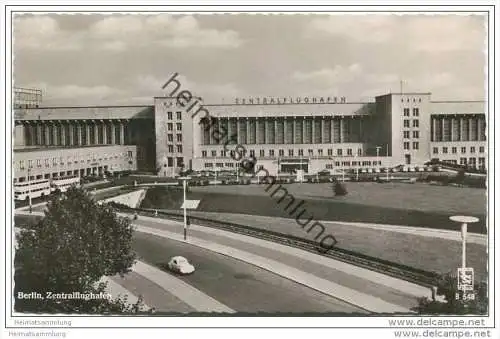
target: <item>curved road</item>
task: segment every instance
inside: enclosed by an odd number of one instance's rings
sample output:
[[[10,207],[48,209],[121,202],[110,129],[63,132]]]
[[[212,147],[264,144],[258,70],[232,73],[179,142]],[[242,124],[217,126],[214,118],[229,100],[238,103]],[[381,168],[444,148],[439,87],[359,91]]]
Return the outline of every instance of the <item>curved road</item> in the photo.
[[[194,274],[187,276],[178,276],[182,280],[215,299],[238,312],[295,313],[324,312],[361,313],[367,313],[354,306],[316,291],[267,271],[229,257],[190,245],[144,233],[135,232],[133,245],[141,260],[158,267],[165,265],[172,256],[179,255],[184,256],[195,266],[196,270]]]

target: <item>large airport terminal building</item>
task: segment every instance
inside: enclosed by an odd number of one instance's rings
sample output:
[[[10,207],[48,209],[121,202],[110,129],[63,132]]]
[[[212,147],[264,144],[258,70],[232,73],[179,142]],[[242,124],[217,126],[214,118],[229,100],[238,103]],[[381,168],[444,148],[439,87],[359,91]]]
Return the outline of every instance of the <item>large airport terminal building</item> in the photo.
[[[301,167],[308,173],[353,169],[372,169],[394,167],[400,165],[418,167],[433,159],[480,168],[487,168],[485,101],[432,101],[430,93],[391,93],[378,96],[368,102],[350,102],[343,97],[295,97],[239,98],[230,103],[202,105],[215,121],[210,130],[200,121],[205,114],[192,115],[175,97],[154,97],[152,105],[126,106],[43,107],[37,91],[35,100],[22,100],[21,88],[14,101],[14,141],[13,174],[15,182],[73,175],[85,176],[128,171],[151,172],[160,176],[173,177],[183,170],[234,171],[240,164],[231,153],[237,145],[257,159],[257,164],[272,174],[292,172]],[[218,138],[214,130],[225,130],[233,142],[224,148],[226,140]]]

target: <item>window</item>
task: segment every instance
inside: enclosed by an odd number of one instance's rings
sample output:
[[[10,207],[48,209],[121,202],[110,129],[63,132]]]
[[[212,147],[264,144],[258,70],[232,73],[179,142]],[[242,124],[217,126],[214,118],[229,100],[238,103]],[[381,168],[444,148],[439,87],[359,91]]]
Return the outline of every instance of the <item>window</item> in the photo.
[[[45,159],[45,166],[47,167],[51,166],[49,164],[49,159]]]
[[[419,148],[419,142],[413,142],[413,150],[418,150]]]
[[[177,134],[177,142],[182,142],[182,134]]]
[[[216,163],[216,167],[222,168],[224,165],[223,163]]]
[[[303,149],[299,149],[298,151],[298,155],[301,156],[303,156]]]
[[[172,123],[168,123],[167,126],[168,131],[172,131],[173,129],[173,124]]]
[[[358,149],[357,154],[359,156],[363,155],[362,154],[362,149]]]
[[[225,150],[221,150],[220,153],[221,157],[226,157],[226,151]]]
[[[182,123],[177,123],[176,126],[176,130],[178,131],[182,131]]]
[[[213,164],[211,163],[205,163],[205,168],[209,168],[213,167]]]
[[[211,156],[214,157],[216,157],[216,151],[214,150],[211,151]]]
[[[333,154],[333,150],[332,149],[328,149],[327,152],[327,154],[328,156],[332,156]]]
[[[339,167],[340,166],[340,162],[338,161],[336,161],[335,164],[336,167]]]
[[[41,167],[41,160],[39,159],[37,159],[37,167]]]
[[[207,157],[207,151],[205,150],[203,151],[202,152],[202,157]]]
[[[128,151],[128,158],[132,158],[132,154],[133,156],[132,152],[133,153],[132,151]]]
[[[331,164],[326,164],[326,169],[333,169],[333,165]]]
[[[433,147],[433,154],[438,154],[438,147]]]
[[[404,127],[409,128],[410,126],[410,120],[405,119],[404,122]]]
[[[466,153],[466,147],[461,147],[461,153]]]
[[[473,153],[475,153],[475,147],[473,146],[470,147],[470,152]]]
[[[259,156],[262,157],[266,156],[265,155],[265,150],[260,150],[259,152]]]
[[[279,156],[284,156],[284,151],[285,150],[281,149],[279,151]]]
[[[404,131],[403,134],[404,132],[404,137],[405,139],[409,139],[410,137],[410,131]]]
[[[172,112],[167,112],[167,116],[168,120],[172,120]]]
[[[443,147],[442,152],[443,154],[447,154],[448,152],[448,147]]]
[[[183,157],[177,157],[177,167],[182,167],[184,166]]]
[[[337,149],[337,154],[338,156],[342,156],[342,149]]]
[[[172,157],[168,157],[167,159],[168,165],[168,167],[173,167],[173,159]]]
[[[57,164],[57,158],[53,157],[55,158],[52,158],[52,162],[53,166],[56,166]]]
[[[462,158],[464,157],[460,158],[460,165],[467,165],[467,158]]]
[[[452,147],[452,154],[456,154],[457,152],[457,147]]]
[[[413,138],[419,138],[419,131],[413,131]]]
[[[250,150],[249,153],[251,157],[255,157],[255,150]]]
[[[482,153],[484,153],[484,146],[480,146],[479,148],[479,152]]]
[[[272,150],[269,150],[269,155],[270,157],[274,157],[275,154],[274,150],[270,149]]]
[[[182,145],[177,145],[177,152],[182,153]]]
[[[404,142],[404,148],[405,150],[409,150],[410,148],[410,143],[408,142]]]
[[[413,120],[413,127],[419,127],[419,120]]]
[[[313,150],[312,149],[308,149],[308,156],[313,156]]]
[[[323,150],[322,149],[318,149],[318,154],[319,156],[323,156]]]
[[[352,149],[348,148],[350,149],[347,149],[347,155],[352,156]]]
[[[22,160],[18,163],[20,164],[20,168],[21,170],[25,169],[25,165],[24,160]]]
[[[176,116],[177,120],[181,120],[182,119],[182,115],[180,111],[178,111],[177,113],[176,111]]]
[[[173,134],[168,134],[168,136],[167,137],[169,142],[173,142]]]
[[[235,166],[232,166],[235,164],[232,163],[225,163],[225,167],[231,168]]]
[[[168,152],[170,153],[174,152],[174,150],[173,145],[168,145]]]
[[[288,155],[290,156],[294,156],[294,151],[295,150],[291,149],[289,150],[288,151]]]
[[[418,117],[419,115],[419,108],[413,108],[413,115],[414,117]]]
[[[406,117],[410,116],[410,110],[409,108],[404,108],[403,110],[405,118]]]

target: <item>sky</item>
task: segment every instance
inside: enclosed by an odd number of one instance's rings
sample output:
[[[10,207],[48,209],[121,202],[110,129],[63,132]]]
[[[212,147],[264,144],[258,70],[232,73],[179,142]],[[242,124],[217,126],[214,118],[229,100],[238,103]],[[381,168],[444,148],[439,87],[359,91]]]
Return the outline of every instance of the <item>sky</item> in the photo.
[[[338,15],[296,14],[292,15],[230,14],[187,15],[61,14],[40,15],[21,14],[14,16],[13,39],[13,62],[14,86],[42,88],[44,106],[153,105],[153,97],[167,94],[161,87],[176,72],[183,88],[202,98],[205,103],[232,103],[237,98],[248,97],[345,96],[347,101],[372,101],[374,96],[399,91],[402,79],[404,92],[432,92],[432,100],[485,100],[486,52],[486,15],[382,15],[378,14]]]

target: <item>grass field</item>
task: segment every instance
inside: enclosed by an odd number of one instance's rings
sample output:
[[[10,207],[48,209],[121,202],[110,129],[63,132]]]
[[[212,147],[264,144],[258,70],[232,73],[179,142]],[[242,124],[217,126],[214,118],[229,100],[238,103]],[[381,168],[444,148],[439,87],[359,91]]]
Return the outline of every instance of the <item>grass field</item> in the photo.
[[[382,184],[366,182],[359,183],[353,182],[346,182],[346,187],[349,193],[344,197],[334,197],[332,191],[331,184],[290,184],[282,186],[297,198],[307,199],[332,200],[355,204],[430,212],[442,212],[472,214],[486,214],[486,190],[473,188],[463,188],[448,186],[434,186],[422,183],[409,184],[399,183],[386,183]],[[250,185],[242,186],[218,185],[215,186],[192,187],[191,192],[208,192],[247,195],[269,196],[273,189],[266,193],[266,185]]]

